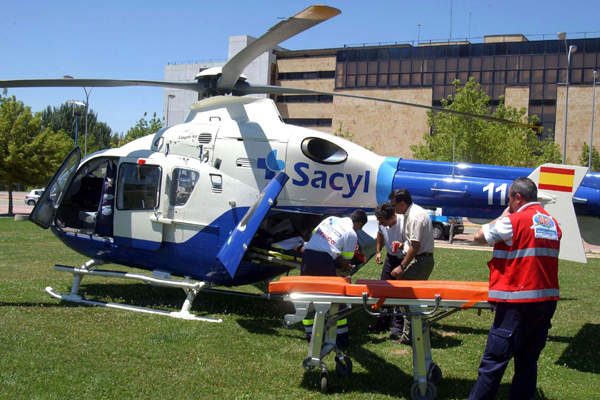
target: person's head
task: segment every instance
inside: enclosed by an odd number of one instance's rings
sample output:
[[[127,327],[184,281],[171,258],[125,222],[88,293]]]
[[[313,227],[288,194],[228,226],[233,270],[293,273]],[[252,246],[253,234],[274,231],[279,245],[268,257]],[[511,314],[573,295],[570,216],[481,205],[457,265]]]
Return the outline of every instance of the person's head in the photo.
[[[511,212],[515,212],[524,205],[530,202],[537,201],[537,188],[534,182],[530,179],[525,177],[521,177],[516,179],[511,185],[509,189],[509,205]]]
[[[393,191],[388,197],[392,206],[396,212],[400,214],[404,214],[408,208],[412,205],[412,198],[410,192],[405,188],[400,188],[402,189],[397,189]]]
[[[368,219],[366,213],[362,210],[355,210],[351,215],[350,217],[353,223],[353,228],[356,232],[357,231],[363,228],[363,227],[368,221]]]
[[[396,212],[392,206],[390,202],[385,202],[378,205],[377,206],[374,212],[375,216],[377,219],[380,225],[384,226],[389,227],[395,224],[397,220],[397,216]]]

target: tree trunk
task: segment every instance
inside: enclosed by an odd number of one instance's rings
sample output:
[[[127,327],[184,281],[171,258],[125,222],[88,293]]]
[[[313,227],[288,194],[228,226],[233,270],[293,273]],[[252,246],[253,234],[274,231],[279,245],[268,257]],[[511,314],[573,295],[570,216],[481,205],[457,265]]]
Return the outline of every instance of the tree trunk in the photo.
[[[12,195],[13,189],[13,184],[12,182],[8,182],[8,215],[11,216],[13,215],[13,199]]]

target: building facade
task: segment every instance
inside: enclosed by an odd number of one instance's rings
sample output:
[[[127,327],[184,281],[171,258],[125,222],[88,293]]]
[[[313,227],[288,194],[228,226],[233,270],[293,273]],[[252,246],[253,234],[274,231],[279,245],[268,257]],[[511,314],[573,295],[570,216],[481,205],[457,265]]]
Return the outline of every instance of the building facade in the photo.
[[[543,127],[541,139],[550,138],[563,147],[567,64],[566,48],[574,44],[578,50],[571,55],[567,137],[567,157],[571,163],[577,163],[584,143],[590,141],[594,71],[600,69],[600,38],[561,40],[529,40],[523,35],[485,36],[483,43],[431,43],[414,46],[407,44],[353,48],[322,49],[293,51],[277,49],[273,52],[270,66],[262,70],[262,83],[271,82],[277,85],[379,97],[426,105],[441,106],[441,100],[455,94],[454,80],[465,82],[471,77],[481,84],[484,92],[490,96],[493,110],[503,95],[507,105],[519,108],[525,107],[529,116],[537,115]],[[279,95],[275,99],[282,118],[288,123],[332,133],[340,130],[352,134],[354,141],[373,149],[380,155],[413,158],[409,145],[421,143],[425,134],[429,134],[426,111],[412,107],[326,95]],[[593,141],[596,148],[600,147],[600,136]],[[595,126],[600,127],[600,121],[596,120]]]

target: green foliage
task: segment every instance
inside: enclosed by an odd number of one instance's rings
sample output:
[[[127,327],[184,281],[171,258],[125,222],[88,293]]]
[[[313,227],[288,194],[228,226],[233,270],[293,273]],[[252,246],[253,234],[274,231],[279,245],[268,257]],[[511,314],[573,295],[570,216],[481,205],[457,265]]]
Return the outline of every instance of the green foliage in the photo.
[[[535,167],[546,162],[561,162],[561,156],[558,145],[549,140],[540,141],[532,129],[485,121],[481,119],[468,117],[440,112],[436,114],[428,110],[428,126],[433,129],[433,133],[424,135],[425,144],[412,145],[413,157],[417,159],[440,161],[452,161],[454,139],[456,144],[454,159],[458,162],[526,167]],[[461,88],[459,80],[455,80],[456,95],[442,100],[443,108],[480,115],[491,115],[490,97],[481,90],[481,85],[472,78]],[[535,116],[527,119],[525,107],[519,110],[513,107],[506,107],[503,96],[496,110],[491,116],[517,122],[524,122],[535,125],[540,120]]]
[[[343,130],[343,123],[341,120],[338,128],[333,132],[334,136],[341,137],[349,141],[354,143],[354,134],[350,133],[348,129]],[[363,147],[369,151],[373,151],[374,150],[374,146],[368,145],[366,143]]]
[[[134,127],[129,129],[125,136],[120,140],[117,147],[119,147],[130,142],[148,135],[156,133],[160,129],[164,127],[160,119],[156,115],[156,111],[148,122],[145,118],[148,113],[144,113],[144,116],[138,121]]]
[[[584,142],[582,147],[582,151],[579,157],[579,162],[581,166],[588,167],[589,165],[589,152],[590,148],[588,144]],[[594,146],[592,149],[592,165],[591,172],[600,172],[600,155]]]
[[[74,145],[73,141],[61,130],[55,133],[48,127],[44,128],[42,121],[38,115],[33,115],[30,108],[25,106],[22,101],[17,101],[15,96],[8,97],[5,90],[0,97],[0,181],[7,182],[9,187],[9,214],[12,214],[12,185],[17,182],[27,185],[38,186],[45,185]]]
[[[49,106],[40,113],[44,128],[49,128],[54,131],[64,130],[73,141],[75,138],[76,116],[74,112],[80,114],[79,120],[78,137],[78,145],[83,149],[85,141],[85,128],[86,122],[85,107],[68,103],[64,103],[58,107],[53,107]],[[117,135],[112,133],[111,128],[104,122],[98,121],[96,112],[95,114],[90,108],[87,115],[88,133],[87,148],[89,154],[104,149],[113,147],[112,144],[117,139]]]

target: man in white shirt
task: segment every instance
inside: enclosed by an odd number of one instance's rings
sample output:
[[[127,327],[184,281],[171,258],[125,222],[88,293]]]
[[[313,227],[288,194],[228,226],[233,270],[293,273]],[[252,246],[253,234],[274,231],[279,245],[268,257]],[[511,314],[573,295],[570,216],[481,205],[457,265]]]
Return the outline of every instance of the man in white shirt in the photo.
[[[355,210],[349,218],[329,217],[323,220],[313,232],[312,237],[304,247],[301,266],[301,276],[336,276],[336,260],[343,269],[349,269],[351,260],[356,249],[357,241],[356,231],[361,229],[368,221],[366,213],[362,210]],[[337,344],[341,348],[347,346],[349,339],[346,319],[342,319],[338,321]],[[309,342],[312,335],[312,327],[314,320],[314,316],[309,315],[303,321],[306,338]]]
[[[406,254],[400,265],[391,271],[391,276],[396,279],[413,280],[427,280],[429,277],[434,267],[434,259],[433,255],[434,247],[433,228],[430,218],[424,209],[412,202],[412,198],[410,193],[407,189],[403,188],[394,190],[389,196],[390,201],[396,212],[404,215],[405,227],[404,232],[406,238],[404,248]],[[401,335],[393,331],[390,335],[390,339],[407,343],[411,341],[410,328],[410,318],[404,318],[404,328]]]
[[[376,264],[384,264],[381,273],[381,280],[395,280],[390,273],[400,265],[405,256],[403,248],[405,239],[404,230],[404,216],[397,213],[388,201],[377,206],[374,213],[379,223],[376,244]],[[378,316],[376,325],[368,327],[370,332],[383,332],[389,330],[390,320],[390,316]],[[403,331],[403,318],[394,316],[392,323],[392,331],[398,333]],[[387,252],[385,263],[381,261],[382,255],[381,250],[385,246]]]

